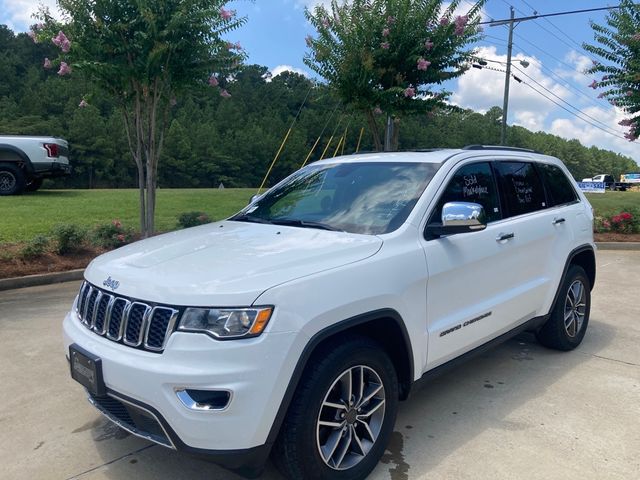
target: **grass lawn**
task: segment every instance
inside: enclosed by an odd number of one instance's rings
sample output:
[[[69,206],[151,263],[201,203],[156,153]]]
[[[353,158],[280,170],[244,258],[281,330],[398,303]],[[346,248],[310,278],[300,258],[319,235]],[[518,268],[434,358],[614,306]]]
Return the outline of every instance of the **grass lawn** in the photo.
[[[18,196],[0,197],[0,243],[9,243],[29,240],[39,234],[47,234],[55,224],[68,223],[87,226],[108,223],[115,219],[120,220],[124,226],[139,230],[138,191],[134,189],[110,190],[45,190]],[[236,212],[246,205],[252,195],[256,193],[256,189],[158,189],[157,194],[156,217],[156,230],[163,231],[175,229],[178,215],[190,211],[204,211],[214,220],[222,219]]]
[[[120,220],[124,226],[138,230],[138,191],[133,189],[112,190],[45,190],[20,196],[0,197],[0,243],[9,243],[29,240],[38,234],[47,234],[54,225],[62,223],[70,223],[89,227],[110,222],[115,219]],[[234,213],[247,204],[256,189],[160,189],[157,194],[156,227],[160,232],[175,229],[179,214],[189,211],[204,211],[214,220],[222,219]],[[586,195],[599,216],[610,216],[626,210],[640,211],[640,192],[628,191]]]
[[[618,214],[624,211],[640,211],[640,191],[613,192],[607,191],[608,192],[597,194],[586,194],[587,198],[594,208],[595,212],[597,216],[609,216]]]

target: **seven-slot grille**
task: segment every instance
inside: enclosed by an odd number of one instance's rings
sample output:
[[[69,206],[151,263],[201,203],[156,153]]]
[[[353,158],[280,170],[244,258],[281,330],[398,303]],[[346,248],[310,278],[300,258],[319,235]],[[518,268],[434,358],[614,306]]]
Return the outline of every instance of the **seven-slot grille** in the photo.
[[[153,352],[162,352],[170,335],[174,328],[179,312],[175,309],[163,306],[152,306],[142,302],[131,300],[105,292],[91,285],[87,282],[83,282],[78,297],[76,305],[76,311],[83,325],[97,334],[116,342],[123,343],[132,347],[140,347]]]

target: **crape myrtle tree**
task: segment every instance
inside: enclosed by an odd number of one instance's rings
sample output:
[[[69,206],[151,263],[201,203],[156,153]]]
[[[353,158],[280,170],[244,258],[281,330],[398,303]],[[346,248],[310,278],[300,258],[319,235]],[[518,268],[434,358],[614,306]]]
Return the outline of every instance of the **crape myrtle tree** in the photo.
[[[623,110],[627,117],[618,124],[630,128],[624,136],[630,141],[636,141],[640,135],[640,7],[631,0],[621,0],[619,9],[611,10],[606,19],[606,26],[591,22],[596,44],[583,44],[585,49],[601,58],[602,62],[594,61],[588,72],[594,74],[603,73],[602,77],[593,81],[589,86],[595,89],[602,89],[599,98],[605,98],[613,105]]]
[[[164,136],[169,124],[171,110],[181,93],[199,83],[218,89],[221,96],[227,97],[231,95],[226,88],[244,57],[241,46],[224,41],[222,36],[241,26],[246,20],[236,16],[234,11],[227,8],[228,0],[57,0],[63,21],[56,21],[45,8],[41,10],[38,17],[41,22],[33,27],[29,34],[37,42],[53,43],[58,53],[57,58],[43,58],[43,68],[51,70],[61,76],[81,76],[112,97],[121,110],[130,152],[137,167],[140,204],[140,228],[145,237],[154,232],[158,163],[162,152]],[[78,98],[80,108],[89,106],[91,98]]]
[[[344,105],[365,114],[372,132],[375,147],[379,152],[383,147],[378,124],[380,118],[386,116],[384,149],[397,149],[399,117],[403,114],[429,114],[438,108],[450,108],[446,101],[450,93],[435,87],[446,81],[460,76],[467,70],[473,51],[468,46],[479,38],[480,10],[486,0],[477,1],[465,15],[454,15],[461,1],[444,2],[440,0],[332,0],[329,6],[320,5],[305,11],[306,16],[317,32],[315,36],[308,36],[306,40],[309,50],[304,59],[306,65],[326,80],[337,93]]]

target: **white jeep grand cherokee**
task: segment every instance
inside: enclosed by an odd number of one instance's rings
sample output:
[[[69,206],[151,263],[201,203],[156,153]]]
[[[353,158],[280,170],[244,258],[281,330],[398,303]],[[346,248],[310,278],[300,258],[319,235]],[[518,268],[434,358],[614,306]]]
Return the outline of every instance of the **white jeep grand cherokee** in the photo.
[[[270,452],[280,469],[291,479],[364,479],[384,452],[394,425],[399,400],[406,400],[415,382],[429,378],[453,363],[522,331],[531,329],[545,346],[568,351],[580,345],[589,321],[590,293],[596,277],[591,208],[559,159],[520,149],[474,146],[465,149],[357,155],[319,161],[291,175],[228,220],[158,236],[103,255],[92,262],[72,310],[64,320],[64,337],[71,364],[71,375],[86,388],[91,403],[111,420],[132,433],[171,448],[210,456],[215,462],[248,476],[258,476]]]

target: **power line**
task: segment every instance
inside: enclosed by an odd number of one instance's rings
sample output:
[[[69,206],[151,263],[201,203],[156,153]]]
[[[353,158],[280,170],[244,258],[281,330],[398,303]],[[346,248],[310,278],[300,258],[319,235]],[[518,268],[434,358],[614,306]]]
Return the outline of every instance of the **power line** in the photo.
[[[551,76],[563,86],[565,86],[571,89],[578,94],[583,97],[593,105],[599,107],[603,105],[592,97],[586,94],[582,89],[578,88],[571,83],[568,79],[562,77],[555,72],[551,69],[545,66],[542,62],[537,59],[531,54],[525,50],[519,45],[516,45],[522,52],[529,57],[531,62],[539,66],[540,68]],[[607,103],[606,100],[602,102]]]
[[[547,14],[538,14],[534,15],[515,18],[514,17],[513,22],[518,22],[556,16],[568,15],[580,13],[585,13],[597,11],[602,11],[615,9],[619,9],[621,7],[619,6],[612,6],[577,10],[558,12]],[[501,20],[491,20],[483,22],[479,22],[479,25],[490,24],[494,25],[494,26],[507,24],[511,22],[511,19],[503,19]]]
[[[586,123],[608,134],[624,140],[628,140],[625,137],[612,133],[604,129],[598,125],[578,115],[562,105],[552,99],[528,83],[523,81],[522,83],[526,85],[537,93],[556,105],[572,115]]]
[[[573,106],[568,102],[553,93],[516,67],[515,67],[528,78],[550,93],[555,96],[575,110],[581,113],[579,114],[571,110],[547,95],[529,83],[511,74],[513,78],[520,83],[525,85],[541,96],[575,117],[609,135],[622,139],[626,141],[626,138],[618,134],[608,126],[604,128],[582,116],[580,114],[584,115],[590,118],[594,118]],[[503,70],[489,67],[482,67],[493,71],[497,71],[501,73],[507,73]],[[606,125],[598,121],[601,125]]]
[[[582,45],[578,44],[574,39],[548,19],[543,17],[543,20],[565,37],[574,45],[580,50],[582,51],[585,56],[592,60],[595,60],[583,49]],[[537,22],[533,22],[539,27],[551,34],[558,39],[571,48],[575,48],[569,44],[565,41],[558,37],[552,32],[545,28]],[[535,8],[525,0],[519,0],[523,3],[530,8],[531,8],[534,14],[538,14]]]
[[[530,80],[550,94],[568,106],[576,111],[592,120],[601,125],[605,128],[609,130],[614,134],[617,135],[619,132],[613,129],[608,125],[580,109],[574,106],[569,102],[558,95],[536,80],[530,76],[525,72],[521,69],[515,65],[512,66]]]

